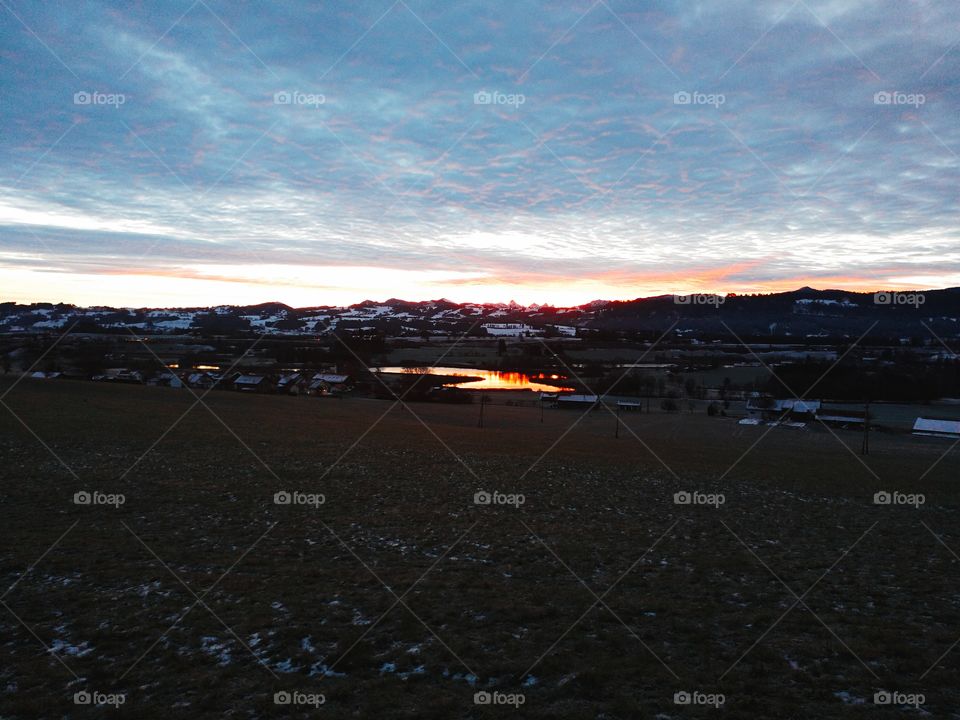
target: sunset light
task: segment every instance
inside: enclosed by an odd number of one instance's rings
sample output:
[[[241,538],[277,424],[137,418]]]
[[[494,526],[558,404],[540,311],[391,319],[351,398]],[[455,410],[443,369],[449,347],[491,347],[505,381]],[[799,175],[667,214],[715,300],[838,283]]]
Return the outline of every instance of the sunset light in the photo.
[[[423,719],[960,718],[960,84],[960,0],[0,0],[0,719]]]

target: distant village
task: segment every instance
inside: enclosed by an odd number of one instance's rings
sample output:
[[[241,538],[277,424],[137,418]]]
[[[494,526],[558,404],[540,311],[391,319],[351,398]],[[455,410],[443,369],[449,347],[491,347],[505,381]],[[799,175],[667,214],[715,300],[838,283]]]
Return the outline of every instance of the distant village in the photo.
[[[884,403],[871,409],[869,404],[859,406],[846,402],[774,397],[768,393],[732,391],[727,394],[715,390],[704,393],[699,399],[709,415],[738,418],[738,425],[753,426],[765,425],[799,429],[821,425],[867,433],[872,430],[905,430],[902,417],[897,424],[884,422]],[[275,394],[291,396],[341,397],[356,390],[357,384],[353,375],[327,370],[299,370],[276,373],[221,372],[211,369],[166,370],[147,378],[139,371],[126,368],[113,368],[89,378],[96,382],[136,384],[200,391],[222,390],[240,393]],[[443,376],[427,376],[421,368],[408,368],[409,372],[380,376],[376,382],[360,382],[365,394],[387,399],[434,400],[445,402],[473,403],[476,396],[484,403],[492,402],[488,392],[473,393],[442,384]],[[683,412],[676,398],[658,396],[651,411],[651,398],[630,397],[614,394],[594,394],[570,390],[532,393],[527,401],[507,400],[506,404],[533,405],[561,409],[595,410],[603,405],[614,408],[616,413]],[[958,400],[955,410],[956,417],[914,417],[910,430],[913,435],[960,440],[960,404]],[[61,371],[32,371],[27,376],[33,380],[56,380],[66,378]],[[693,413],[695,405],[692,401],[688,406]]]

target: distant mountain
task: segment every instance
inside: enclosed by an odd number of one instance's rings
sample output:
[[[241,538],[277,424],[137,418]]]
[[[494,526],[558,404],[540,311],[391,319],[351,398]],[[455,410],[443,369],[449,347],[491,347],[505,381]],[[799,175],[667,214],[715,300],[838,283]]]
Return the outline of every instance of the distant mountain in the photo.
[[[515,334],[496,325],[522,324],[521,332],[562,336],[595,333],[608,338],[621,334],[662,332],[672,327],[677,334],[696,338],[729,337],[731,332],[752,338],[795,338],[799,341],[843,342],[870,330],[870,337],[903,342],[918,337],[960,338],[960,288],[916,292],[860,293],[804,287],[791,292],[749,295],[665,295],[625,301],[598,300],[575,307],[525,306],[514,303],[455,303],[449,300],[411,301],[393,298],[383,302],[367,301],[348,306],[323,306],[295,308],[275,301],[255,305],[173,309],[90,307],[48,303],[0,303],[0,333],[52,333],[75,325],[75,332],[113,332],[126,329],[147,333],[323,335],[336,331],[374,331],[396,336],[464,332]]]

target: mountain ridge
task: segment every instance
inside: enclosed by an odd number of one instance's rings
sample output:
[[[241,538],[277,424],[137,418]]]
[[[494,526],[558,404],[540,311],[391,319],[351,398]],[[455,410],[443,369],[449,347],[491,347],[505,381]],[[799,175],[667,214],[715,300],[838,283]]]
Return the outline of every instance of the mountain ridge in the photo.
[[[394,298],[382,302],[367,300],[347,306],[320,305],[297,308],[275,301],[246,305],[225,305],[171,308],[117,308],[106,306],[83,307],[62,303],[0,303],[0,333],[49,332],[75,326],[77,332],[105,332],[125,329],[148,333],[325,335],[335,331],[379,332],[397,336],[430,334],[549,335],[574,336],[588,332],[636,333],[663,330],[670,326],[679,334],[706,335],[735,331],[753,334],[808,337],[860,335],[872,319],[889,336],[931,331],[946,337],[960,337],[960,287],[921,291],[868,293],[831,289],[819,290],[805,286],[795,290],[762,294],[725,294],[659,295],[626,300],[597,300],[571,307],[544,304],[492,303],[455,303],[446,299],[411,301]]]

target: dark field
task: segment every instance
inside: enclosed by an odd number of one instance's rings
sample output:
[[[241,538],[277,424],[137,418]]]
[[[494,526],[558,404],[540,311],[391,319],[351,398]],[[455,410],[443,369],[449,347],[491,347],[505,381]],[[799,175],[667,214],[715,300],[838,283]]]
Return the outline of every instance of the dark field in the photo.
[[[477,429],[478,405],[413,404],[406,410],[386,401],[207,394],[202,405],[186,390],[24,380],[5,397],[0,412],[2,483],[0,649],[0,718],[124,717],[605,718],[865,718],[902,716],[904,705],[874,705],[877,691],[924,695],[921,714],[960,718],[960,532],[957,451],[949,441],[876,433],[864,459],[857,432],[738,426],[734,420],[695,415],[624,415],[619,440],[613,437],[615,418],[600,409],[581,419],[578,411],[547,410],[542,425],[536,407],[487,406],[484,429]],[[126,696],[120,709],[74,705],[74,693],[85,690]],[[674,504],[678,490],[725,494],[721,507]],[[474,692],[523,693],[522,707],[475,705]],[[921,507],[872,504],[875,491],[924,494]],[[80,490],[124,494],[121,507],[73,504]],[[525,495],[523,506],[473,504],[480,489]],[[280,490],[326,495],[320,507],[273,504]],[[323,694],[322,707],[274,704],[278,691]],[[722,707],[674,704],[678,691],[724,695]]]

